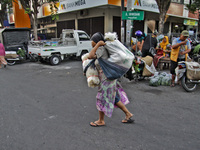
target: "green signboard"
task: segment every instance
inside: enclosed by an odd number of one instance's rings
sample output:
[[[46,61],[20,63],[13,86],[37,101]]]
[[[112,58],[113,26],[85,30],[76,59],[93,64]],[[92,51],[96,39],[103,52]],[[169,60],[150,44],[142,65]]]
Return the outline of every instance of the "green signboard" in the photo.
[[[122,20],[144,20],[144,11],[123,11],[122,14]]]

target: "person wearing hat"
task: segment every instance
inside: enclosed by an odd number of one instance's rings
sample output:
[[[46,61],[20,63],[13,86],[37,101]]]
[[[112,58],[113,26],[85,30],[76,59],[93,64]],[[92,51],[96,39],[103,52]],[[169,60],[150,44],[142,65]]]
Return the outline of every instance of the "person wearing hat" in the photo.
[[[181,61],[186,61],[187,59],[188,54],[191,50],[191,46],[189,41],[187,39],[189,35],[189,32],[187,30],[183,30],[181,33],[180,37],[174,39],[172,43],[172,49],[170,58],[171,60],[171,65],[170,72],[172,75],[172,81],[171,86],[174,87],[175,85],[175,76],[176,76],[175,72],[175,68],[178,66],[178,62]]]

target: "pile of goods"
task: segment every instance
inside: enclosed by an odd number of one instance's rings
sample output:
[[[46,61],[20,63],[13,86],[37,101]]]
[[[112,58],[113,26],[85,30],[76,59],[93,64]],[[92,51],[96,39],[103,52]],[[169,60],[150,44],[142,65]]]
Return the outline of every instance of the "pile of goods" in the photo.
[[[152,86],[157,86],[161,85],[166,86],[170,86],[171,84],[172,75],[168,73],[164,72],[160,73],[160,75],[157,71],[154,75],[155,76],[150,77],[150,80],[149,85]]]

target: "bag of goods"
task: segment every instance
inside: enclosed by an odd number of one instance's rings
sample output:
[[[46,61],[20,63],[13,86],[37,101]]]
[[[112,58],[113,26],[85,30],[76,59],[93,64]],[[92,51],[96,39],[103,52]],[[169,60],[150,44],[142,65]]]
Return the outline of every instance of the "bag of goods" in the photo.
[[[154,75],[153,77],[150,77],[150,80],[149,85],[152,86],[159,86],[160,85],[167,86],[171,85],[171,77],[172,79],[171,74],[169,74],[165,72],[162,72],[164,73]]]
[[[92,59],[88,59],[89,53],[84,54],[81,58],[82,60],[82,65],[85,76],[86,74],[87,79],[88,87],[92,87],[93,88],[99,85],[100,81],[98,76],[98,72],[94,64],[94,61],[96,60]]]
[[[5,58],[7,59],[11,58],[9,59],[14,59],[18,57],[17,53],[15,52],[17,51],[5,51],[5,55],[6,53]]]
[[[98,59],[100,65],[106,77],[111,80],[119,78],[125,74],[132,66],[133,60],[134,60],[134,56],[118,39],[117,41],[117,37],[116,33],[109,33],[111,32],[105,34],[105,35],[106,45],[104,46],[108,52],[109,56],[110,57],[106,60],[105,60],[101,58]]]
[[[153,58],[151,56],[147,56],[140,59],[145,63],[145,66],[143,70],[142,76],[148,77],[153,75],[156,71],[156,70],[153,63]]]
[[[185,62],[187,70],[186,73],[188,79],[195,80],[200,80],[200,64],[196,62]]]

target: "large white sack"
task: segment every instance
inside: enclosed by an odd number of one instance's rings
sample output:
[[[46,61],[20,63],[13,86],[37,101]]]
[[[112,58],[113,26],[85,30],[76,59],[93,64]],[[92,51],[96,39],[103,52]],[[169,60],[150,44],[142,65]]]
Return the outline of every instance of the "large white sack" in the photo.
[[[107,50],[109,54],[108,62],[109,61],[113,63],[117,64],[125,68],[130,68],[132,65],[134,58],[135,58],[133,54],[118,40],[113,40],[115,41],[106,41],[106,43],[105,47]]]

